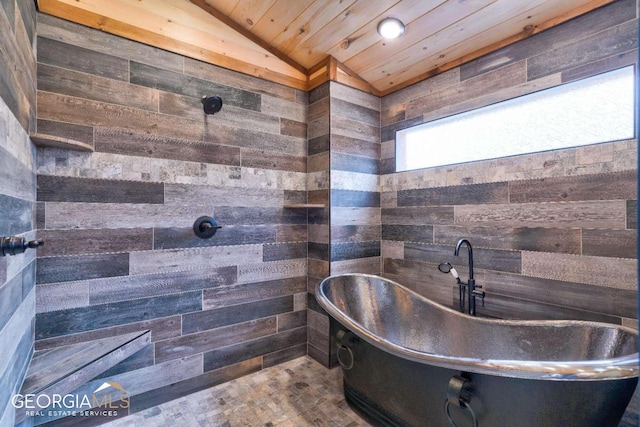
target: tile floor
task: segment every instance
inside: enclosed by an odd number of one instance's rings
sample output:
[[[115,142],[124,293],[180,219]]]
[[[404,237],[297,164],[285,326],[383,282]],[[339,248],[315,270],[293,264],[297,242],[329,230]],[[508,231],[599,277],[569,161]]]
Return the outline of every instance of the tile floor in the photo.
[[[211,388],[168,402],[115,421],[102,425],[109,427],[170,427],[195,427],[200,426],[223,427],[276,427],[302,427],[307,426],[348,427],[371,426],[355,414],[345,402],[342,389],[342,374],[340,369],[328,370],[309,357],[305,356]]]

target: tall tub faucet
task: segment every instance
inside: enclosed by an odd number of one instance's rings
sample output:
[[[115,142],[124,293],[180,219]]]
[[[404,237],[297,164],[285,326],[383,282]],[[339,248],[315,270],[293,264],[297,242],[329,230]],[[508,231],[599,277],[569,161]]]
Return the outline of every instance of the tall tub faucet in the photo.
[[[476,314],[476,302],[475,300],[476,296],[480,296],[484,303],[485,291],[477,291],[475,287],[479,288],[483,287],[475,284],[473,265],[473,252],[471,243],[466,239],[460,239],[457,243],[454,252],[454,256],[459,256],[459,251],[462,245],[465,244],[468,250],[468,255],[469,277],[467,284],[468,299],[469,303],[468,314],[475,316]]]

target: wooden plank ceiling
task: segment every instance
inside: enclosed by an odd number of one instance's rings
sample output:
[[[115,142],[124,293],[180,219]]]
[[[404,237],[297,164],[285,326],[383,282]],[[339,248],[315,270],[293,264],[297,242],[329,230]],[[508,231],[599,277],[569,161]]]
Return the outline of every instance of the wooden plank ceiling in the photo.
[[[337,80],[382,96],[549,28],[608,3],[612,0],[292,0],[38,0],[38,8],[43,12],[204,61],[307,91],[328,79]],[[397,17],[407,25],[404,35],[394,40],[383,40],[376,32],[377,23],[386,16]]]

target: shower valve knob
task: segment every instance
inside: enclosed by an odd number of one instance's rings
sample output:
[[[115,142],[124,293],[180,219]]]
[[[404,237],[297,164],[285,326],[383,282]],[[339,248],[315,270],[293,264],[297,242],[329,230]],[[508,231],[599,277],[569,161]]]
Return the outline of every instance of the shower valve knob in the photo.
[[[23,237],[10,236],[12,237],[4,237],[0,238],[0,256],[17,255],[25,252],[29,248],[37,248],[44,245],[44,240],[36,240],[28,241]]]

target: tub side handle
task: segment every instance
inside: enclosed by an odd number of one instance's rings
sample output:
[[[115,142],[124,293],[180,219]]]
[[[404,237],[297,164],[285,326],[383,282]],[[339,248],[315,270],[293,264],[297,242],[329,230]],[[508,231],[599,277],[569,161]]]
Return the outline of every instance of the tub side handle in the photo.
[[[472,389],[473,389],[471,381],[463,377],[455,375],[450,379],[447,390],[447,398],[444,405],[445,414],[448,422],[451,427],[458,427],[453,420],[450,415],[449,409],[452,404],[467,410],[472,418],[472,427],[478,427],[477,419],[474,412],[469,404],[472,396]]]

